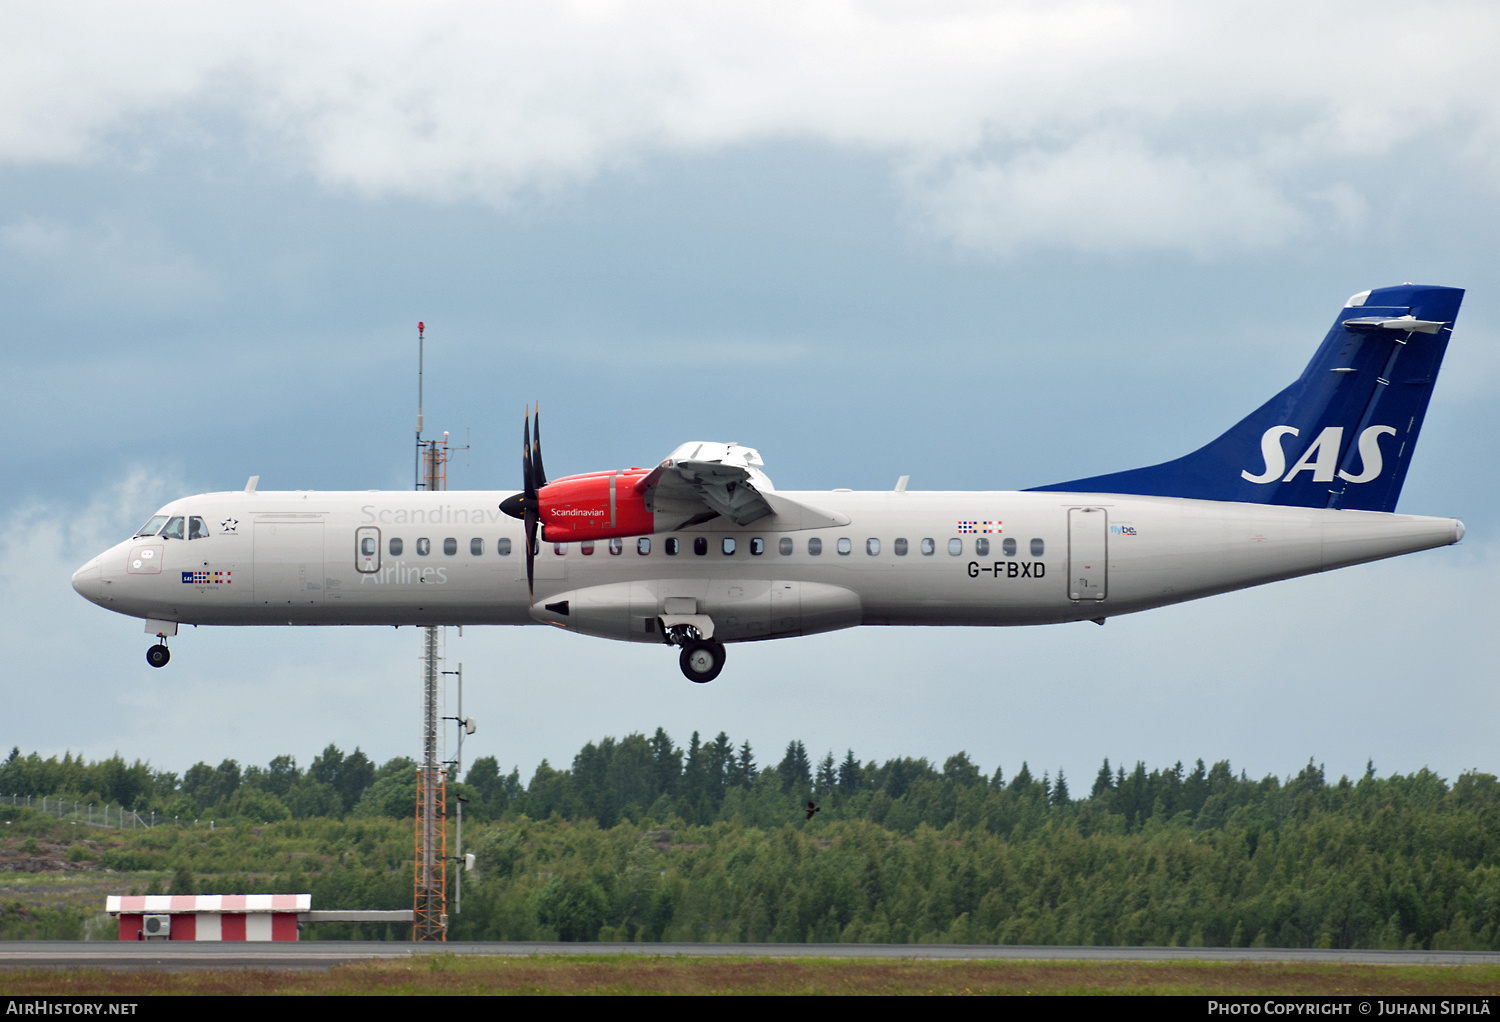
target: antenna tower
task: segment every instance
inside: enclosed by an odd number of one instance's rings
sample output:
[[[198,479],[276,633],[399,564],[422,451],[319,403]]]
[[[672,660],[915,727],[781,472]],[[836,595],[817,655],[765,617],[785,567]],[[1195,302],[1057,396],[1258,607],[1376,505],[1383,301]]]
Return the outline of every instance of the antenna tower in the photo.
[[[445,643],[445,629],[439,626],[423,626],[423,710],[422,731],[423,753],[417,773],[417,791],[414,876],[413,941],[446,941],[448,922],[446,900],[446,773],[440,765],[438,747],[440,708],[439,686]],[[423,441],[423,368],[426,324],[419,322],[419,387],[416,432],[416,490],[447,490],[448,434],[441,439]]]
[[[441,761],[438,745],[440,721],[454,719],[444,716],[445,697],[439,687],[443,676],[456,673],[459,678],[459,707],[462,712],[462,665],[457,673],[443,670],[447,630],[440,626],[423,626],[423,755],[417,771],[416,848],[414,871],[414,906],[413,941],[445,941],[448,925],[446,894],[447,838],[447,764],[456,772],[462,768],[458,758],[448,764]],[[469,450],[469,443],[460,448],[451,448],[447,431],[441,439],[423,440],[423,385],[425,346],[425,323],[419,322],[418,406],[415,442],[414,488],[419,491],[447,490],[447,464],[452,450]],[[459,725],[471,735],[475,729],[472,720],[462,720]],[[460,805],[458,843],[461,852],[462,809]]]

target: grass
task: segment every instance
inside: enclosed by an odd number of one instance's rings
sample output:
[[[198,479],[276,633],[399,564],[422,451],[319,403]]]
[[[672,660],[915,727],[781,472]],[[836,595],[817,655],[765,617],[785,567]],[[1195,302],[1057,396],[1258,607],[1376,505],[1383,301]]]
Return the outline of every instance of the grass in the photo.
[[[95,904],[102,911],[105,897],[109,894],[121,894],[128,887],[145,887],[152,882],[163,883],[171,880],[170,873],[155,871],[130,872],[126,873],[99,870],[62,873],[50,872],[0,872],[0,897],[43,894],[55,896],[58,904],[65,903]]]
[[[946,961],[625,956],[462,957],[441,955],[336,966],[325,971],[204,969],[177,971],[32,970],[0,972],[0,994],[15,996],[60,995],[150,996],[167,994],[248,995],[606,994],[961,995],[985,994],[1350,995],[1500,995],[1500,966],[1384,966],[1325,964],[1186,962],[1175,963]]]

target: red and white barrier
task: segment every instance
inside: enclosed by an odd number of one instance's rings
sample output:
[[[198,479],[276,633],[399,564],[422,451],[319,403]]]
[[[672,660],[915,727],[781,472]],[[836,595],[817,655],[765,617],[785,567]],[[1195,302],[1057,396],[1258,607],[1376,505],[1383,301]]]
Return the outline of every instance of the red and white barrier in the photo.
[[[119,940],[159,939],[212,941],[294,941],[298,939],[298,914],[310,911],[311,894],[265,894],[261,895],[163,895],[107,896],[106,912],[119,917]],[[158,917],[169,917],[164,924]]]

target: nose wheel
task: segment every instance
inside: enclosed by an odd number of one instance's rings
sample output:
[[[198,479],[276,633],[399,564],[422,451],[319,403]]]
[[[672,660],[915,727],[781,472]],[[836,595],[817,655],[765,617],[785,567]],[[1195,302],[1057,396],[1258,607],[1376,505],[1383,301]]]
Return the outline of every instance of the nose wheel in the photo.
[[[680,666],[683,673],[690,681],[702,684],[714,680],[722,671],[725,660],[725,648],[722,643],[708,640],[698,640],[685,644],[680,655]]]
[[[170,652],[166,644],[160,642],[147,650],[146,657],[148,663],[155,668],[162,668],[170,661]]]

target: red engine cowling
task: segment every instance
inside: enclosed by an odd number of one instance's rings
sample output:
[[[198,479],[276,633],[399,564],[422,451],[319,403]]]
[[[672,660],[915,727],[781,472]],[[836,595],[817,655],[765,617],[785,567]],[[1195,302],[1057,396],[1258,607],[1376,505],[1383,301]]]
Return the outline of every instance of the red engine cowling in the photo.
[[[542,538],[544,542],[556,543],[650,534],[654,531],[654,514],[646,508],[643,493],[637,492],[636,485],[649,471],[640,467],[621,471],[590,473],[565,477],[551,482],[538,491],[539,517],[543,527]]]

